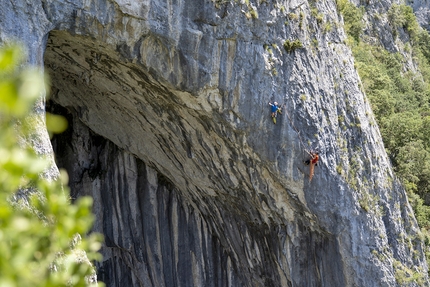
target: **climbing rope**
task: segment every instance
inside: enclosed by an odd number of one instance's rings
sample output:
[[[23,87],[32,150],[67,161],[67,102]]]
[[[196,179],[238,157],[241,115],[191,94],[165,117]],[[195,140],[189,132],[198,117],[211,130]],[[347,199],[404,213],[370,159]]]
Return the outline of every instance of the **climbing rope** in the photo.
[[[295,131],[297,133],[300,144],[305,152],[310,156],[312,157],[311,150],[311,148],[303,143],[299,130],[296,128],[286,107],[286,103],[284,100],[284,102],[282,105],[281,110],[285,110],[285,114],[286,113],[289,120],[290,124]],[[276,84],[274,79],[272,77],[272,94],[276,94],[275,87],[279,87]],[[273,97],[272,95],[272,99],[273,101]],[[310,148],[307,148],[308,147]]]
[[[308,155],[312,156],[309,149],[307,147],[303,142],[301,137],[300,132],[295,126],[288,111],[285,107],[286,107],[286,103],[283,104],[283,105],[285,109],[285,113],[286,113],[289,120],[290,124],[297,134],[298,136],[299,141],[303,149]]]

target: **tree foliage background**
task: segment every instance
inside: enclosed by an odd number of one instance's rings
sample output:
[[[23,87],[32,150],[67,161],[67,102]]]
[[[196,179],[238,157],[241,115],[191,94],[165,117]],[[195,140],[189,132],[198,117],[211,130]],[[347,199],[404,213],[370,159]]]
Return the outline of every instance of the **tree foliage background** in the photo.
[[[67,185],[67,176],[63,173],[58,180],[50,180],[40,176],[49,166],[49,161],[36,153],[25,138],[31,131],[35,116],[31,112],[36,100],[40,99],[45,90],[45,77],[39,70],[22,67],[25,59],[23,51],[17,46],[5,46],[0,48],[0,287],[17,286],[86,286],[95,282],[96,276],[91,260],[101,259],[97,251],[100,247],[101,237],[96,234],[87,236],[93,222],[93,216],[91,212],[92,198],[84,197],[72,204],[70,200]],[[55,132],[64,128],[64,120],[55,116],[49,116],[49,124]]]
[[[392,4],[386,16],[390,24],[394,40],[401,34],[407,36],[408,40],[403,48],[406,53],[390,53],[380,45],[370,44],[363,35],[362,15],[364,7],[357,7],[346,0],[337,0],[339,12],[344,16],[345,28],[349,36],[348,44],[352,49],[355,60],[355,64],[361,78],[364,90],[370,102],[381,132],[386,150],[390,158],[397,176],[401,179],[405,187],[419,225],[424,236],[428,250],[430,246],[430,83],[430,36],[428,31],[421,28],[418,23],[411,7],[403,4]],[[407,69],[405,54],[410,56],[417,70]],[[430,252],[426,251],[427,261],[430,262]],[[359,27],[361,24],[362,30],[354,29],[349,27]]]

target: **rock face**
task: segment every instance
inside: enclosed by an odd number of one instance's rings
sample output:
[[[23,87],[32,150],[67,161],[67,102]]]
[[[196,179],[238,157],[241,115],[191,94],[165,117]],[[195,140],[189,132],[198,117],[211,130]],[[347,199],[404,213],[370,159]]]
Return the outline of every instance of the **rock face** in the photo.
[[[421,0],[417,1],[414,1],[410,3],[413,8],[418,21],[421,26],[429,31],[430,31],[430,4],[428,0]]]
[[[321,285],[346,286],[339,248],[334,235],[312,229],[300,210],[289,226],[252,221],[252,217],[258,217],[258,211],[250,207],[248,212],[237,206],[233,208],[228,205],[239,205],[238,199],[221,200],[205,197],[198,203],[188,199],[189,195],[173,186],[171,181],[133,155],[100,136],[94,134],[73,114],[67,114],[72,124],[67,133],[55,137],[54,148],[57,152],[58,164],[72,172],[72,188],[75,192],[72,197],[89,194],[95,198],[94,212],[98,215],[94,229],[104,233],[106,243],[103,248],[104,260],[98,271],[98,278],[111,286],[294,286],[298,285],[311,286]],[[56,107],[54,111],[66,114]]]
[[[94,211],[97,218],[94,230],[105,234],[104,260],[98,264],[99,278],[109,286],[395,286],[407,281],[410,286],[428,285],[427,266],[418,228],[404,191],[394,177],[369,105],[363,94],[350,50],[344,43],[345,37],[334,1],[291,2],[159,1],[22,1],[6,2],[0,11],[0,18],[7,30],[0,35],[3,40],[14,34],[37,47],[37,53],[44,52],[44,63],[52,82],[52,109],[67,116],[71,125],[68,131],[54,139],[53,144],[59,166],[66,167],[70,174],[73,196],[90,195],[95,199]],[[321,157],[313,179],[309,181],[309,167],[302,164],[311,148],[318,148]],[[275,100],[285,105],[276,125],[271,122],[268,102]],[[282,47],[287,39],[291,43],[298,39],[303,46],[288,52]],[[40,24],[30,11],[43,11]],[[17,28],[29,24],[33,28],[28,32]],[[415,273],[416,280],[408,280],[406,272]],[[24,37],[28,33],[34,34],[34,39]]]

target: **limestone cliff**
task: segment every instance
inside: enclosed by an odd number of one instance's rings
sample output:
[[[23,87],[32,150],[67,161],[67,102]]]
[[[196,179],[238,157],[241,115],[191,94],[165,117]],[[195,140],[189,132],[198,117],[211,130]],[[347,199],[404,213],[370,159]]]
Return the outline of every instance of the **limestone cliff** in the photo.
[[[399,286],[403,283],[413,286],[428,284],[427,267],[418,228],[404,191],[394,177],[369,105],[360,88],[360,81],[350,51],[346,45],[342,22],[334,1],[193,1],[189,0],[167,1],[97,0],[77,1],[7,1],[0,9],[1,39],[20,38],[30,49],[30,62],[44,65],[52,80],[52,109],[67,116],[71,125],[68,131],[54,139],[53,144],[59,166],[66,167],[70,174],[73,196],[90,195],[95,199],[94,211],[97,218],[94,230],[105,234],[104,261],[98,264],[99,278],[109,286]],[[321,157],[312,181],[308,181],[309,169],[303,162],[307,156],[304,150],[318,147]],[[276,125],[271,122],[268,102],[274,100],[285,105]],[[287,52],[283,45],[288,41],[303,44]],[[415,272],[415,278],[402,282],[405,272]]]

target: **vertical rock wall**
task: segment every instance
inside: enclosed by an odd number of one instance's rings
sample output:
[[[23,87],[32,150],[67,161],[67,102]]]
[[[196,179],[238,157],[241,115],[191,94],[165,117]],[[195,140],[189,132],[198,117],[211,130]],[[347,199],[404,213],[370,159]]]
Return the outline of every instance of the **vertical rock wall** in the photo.
[[[181,0],[177,1],[7,1],[0,11],[0,20],[8,32],[1,34],[3,40],[14,34],[29,46],[46,42],[44,64],[52,79],[52,100],[73,123],[69,131],[55,140],[55,150],[59,164],[69,169],[74,196],[91,195],[95,198],[96,230],[104,233],[106,237],[99,277],[111,286],[393,286],[400,285],[399,276],[408,272],[417,278],[409,286],[428,283],[426,262],[418,228],[404,191],[394,177],[368,103],[362,93],[350,50],[346,47],[342,20],[333,1],[230,2]],[[312,181],[308,181],[309,169],[303,163],[309,148],[319,148],[321,158]],[[276,125],[271,122],[268,103],[272,99],[286,105]],[[289,52],[282,48],[286,40],[300,41],[302,47]],[[28,33],[35,33],[36,39],[26,37]],[[33,11],[40,11],[44,16],[34,16]],[[14,28],[29,25],[32,29]]]

